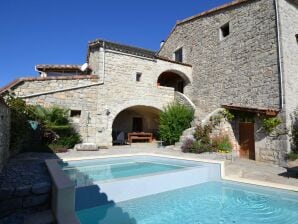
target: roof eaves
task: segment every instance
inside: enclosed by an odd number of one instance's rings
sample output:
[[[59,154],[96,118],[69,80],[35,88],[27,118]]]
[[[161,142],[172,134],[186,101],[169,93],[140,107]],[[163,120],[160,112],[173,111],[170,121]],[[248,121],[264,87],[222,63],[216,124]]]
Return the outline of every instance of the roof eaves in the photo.
[[[133,54],[139,56],[150,58],[154,58],[157,52],[146,49],[128,45],[126,45],[114,42],[104,40],[100,39],[96,39],[98,40],[90,41],[88,47],[87,60],[88,62],[89,58],[90,48],[98,46],[102,46],[105,45],[105,48],[112,50],[119,51],[125,53]]]

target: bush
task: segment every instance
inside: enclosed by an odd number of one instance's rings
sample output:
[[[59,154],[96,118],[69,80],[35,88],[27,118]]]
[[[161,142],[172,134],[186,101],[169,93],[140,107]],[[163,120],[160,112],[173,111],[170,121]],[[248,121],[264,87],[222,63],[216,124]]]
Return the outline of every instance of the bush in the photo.
[[[27,145],[30,138],[31,130],[28,120],[32,118],[30,107],[26,105],[25,101],[19,98],[9,97],[6,100],[6,102],[9,107],[11,111],[11,119],[10,140],[10,150],[13,151],[17,152],[23,149],[26,143]]]
[[[34,151],[36,147],[45,149],[51,146],[55,146],[70,148],[74,146],[75,144],[80,142],[80,136],[76,132],[69,122],[68,117],[68,110],[66,109],[55,106],[50,108],[45,108],[39,105],[35,106],[31,105],[27,105],[25,101],[19,98],[9,97],[5,100],[11,111],[11,136],[10,149],[17,152],[21,150]],[[39,129],[33,130],[29,124],[29,120],[34,120],[39,122]]]
[[[190,124],[193,119],[194,113],[194,111],[183,105],[177,104],[179,103],[174,103],[165,108],[165,109],[160,115],[160,121],[159,132],[160,138],[164,141],[166,145],[175,144],[173,143],[178,142],[181,135],[183,131],[191,126]]]
[[[291,161],[297,160],[298,158],[298,153],[296,152],[289,152],[291,153],[287,154],[287,159]]]
[[[194,135],[194,138],[198,141],[199,141],[204,144],[210,144],[210,134],[212,131],[212,126],[209,124],[204,126],[200,125],[197,125]]]
[[[181,147],[182,152],[186,153],[191,152],[193,148],[194,140],[189,138],[188,138],[184,140]]]
[[[296,109],[291,116],[291,137],[292,147],[292,151],[294,154],[298,154],[298,109]]]
[[[281,124],[283,122],[278,118],[264,118],[262,121],[262,125],[265,131],[270,134],[271,133],[275,130],[277,126]]]
[[[212,144],[215,150],[217,151],[226,153],[231,152],[232,148],[232,145],[230,141],[228,136],[220,136],[212,139]]]

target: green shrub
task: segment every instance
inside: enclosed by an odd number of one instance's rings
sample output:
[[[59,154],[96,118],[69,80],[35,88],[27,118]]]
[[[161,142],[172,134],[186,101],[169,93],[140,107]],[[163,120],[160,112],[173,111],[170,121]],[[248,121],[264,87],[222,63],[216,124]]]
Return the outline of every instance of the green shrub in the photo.
[[[160,137],[167,145],[172,144],[179,141],[179,139],[181,135],[184,130],[190,127],[190,124],[193,119],[194,113],[194,111],[183,105],[182,105],[175,103],[166,107],[164,111],[160,113],[160,120],[159,133]]]
[[[9,107],[11,111],[11,119],[10,140],[10,150],[18,152],[18,151],[22,150],[25,144],[28,144],[28,141],[30,137],[31,132],[29,123],[28,122],[28,118],[29,120],[32,116],[29,106],[26,105],[25,101],[19,98],[9,97],[6,100],[6,102]]]
[[[276,127],[282,123],[282,121],[278,118],[264,118],[262,121],[262,126],[267,133],[269,134],[273,132],[276,128]]]
[[[232,151],[232,145],[230,141],[228,136],[220,136],[212,139],[212,144],[215,150],[219,152],[222,152],[227,153]]]
[[[291,153],[287,154],[287,159],[291,161],[297,160],[298,158],[298,153],[296,152],[289,152]]]

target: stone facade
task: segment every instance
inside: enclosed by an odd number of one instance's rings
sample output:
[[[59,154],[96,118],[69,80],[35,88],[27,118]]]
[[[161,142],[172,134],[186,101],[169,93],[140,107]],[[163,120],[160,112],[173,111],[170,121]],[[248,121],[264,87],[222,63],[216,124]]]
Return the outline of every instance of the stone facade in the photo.
[[[144,112],[141,117],[146,115],[147,121],[156,119],[156,113],[148,114],[141,110],[131,113],[130,109],[149,107],[151,111],[160,111],[171,102],[175,101],[196,109],[195,114],[197,120],[203,120],[223,105],[237,105],[243,108],[265,108],[279,112],[279,117],[289,128],[290,124],[290,115],[298,104],[296,97],[298,93],[297,82],[297,42],[295,38],[298,28],[295,22],[298,18],[297,1],[293,0],[239,0],[178,22],[158,53],[142,49],[101,40],[90,42],[87,55],[87,61],[91,74],[68,77],[53,77],[29,79],[14,84],[10,89],[17,95],[25,99],[29,103],[46,105],[59,105],[74,110],[82,111],[80,117],[73,118],[73,122],[78,129],[84,142],[92,142],[98,145],[111,145],[113,128],[116,117],[117,128],[122,129],[128,132],[132,125],[129,121],[139,113]],[[289,138],[286,134],[275,137],[269,136],[262,131],[261,116],[258,112],[254,112],[255,145],[256,159],[276,162],[280,164],[289,148]],[[239,137],[238,128],[240,122],[236,120],[233,124],[223,128],[230,134],[234,132],[233,140],[234,148],[238,151],[237,141]],[[175,87],[160,86],[166,79],[180,76],[180,80],[172,80],[166,84],[174,83]],[[182,48],[183,62],[175,62],[175,52]],[[52,66],[61,71],[62,66]],[[40,66],[49,70],[51,66]],[[67,66],[75,68],[79,70],[79,66]],[[153,124],[150,129],[154,129],[157,124]],[[41,75],[46,75],[43,69]],[[181,87],[181,79],[183,84],[183,91]],[[130,119],[125,120],[126,114]]]
[[[0,99],[0,172],[7,161],[9,157],[9,152],[10,132],[10,111],[9,109],[1,98]]]
[[[279,118],[289,126],[290,122],[289,116],[297,106],[298,102],[295,97],[297,96],[297,73],[298,69],[296,61],[298,49],[295,35],[298,29],[295,22],[298,18],[297,2],[289,0],[252,0],[242,2],[201,14],[178,22],[161,49],[159,55],[169,58],[174,58],[174,52],[178,49],[183,48],[183,62],[193,65],[193,92],[185,94],[195,103],[197,109],[195,114],[200,121],[208,114],[225,104],[236,104],[244,107],[267,108],[275,109],[280,111]],[[269,136],[263,131],[260,117],[255,116],[255,146],[256,160],[267,161],[282,164],[286,153],[289,149],[289,137],[284,134],[277,137]],[[229,23],[229,35],[224,38],[221,37],[222,27]],[[239,134],[237,130],[239,122],[235,121],[233,127],[235,138],[239,140]],[[278,34],[280,31],[280,39]]]
[[[184,62],[193,65],[193,92],[189,96],[196,105],[199,111],[197,114],[203,118],[208,114],[222,105],[231,103],[246,106],[274,108],[278,109],[280,102],[277,43],[276,30],[276,20],[274,4],[273,0],[252,0],[234,7],[230,7],[223,10],[178,23],[160,50],[159,55],[173,59],[173,54],[176,49],[183,48],[183,54]],[[230,34],[221,41],[220,34],[220,27],[229,22],[230,30]]]
[[[157,86],[157,81],[160,74],[166,71],[172,71],[184,75],[190,83],[193,80],[191,74],[192,70],[191,66],[174,63],[165,60],[152,58],[140,57],[106,49],[104,53],[102,48],[98,47],[90,51],[89,60],[89,65],[92,69],[92,75],[87,76],[61,77],[31,78],[25,79],[11,88],[16,96],[23,98],[28,104],[39,104],[47,107],[53,105],[64,107],[73,110],[77,110],[81,111],[80,118],[74,118],[73,123],[82,137],[83,142],[93,142],[101,146],[112,145],[112,134],[113,124],[115,119],[119,113],[131,107],[140,106],[145,106],[153,108],[160,111],[170,103],[174,101],[174,88],[161,86]],[[136,81],[136,74],[141,72],[141,78],[139,82]],[[190,91],[191,87],[186,85],[185,92]]]

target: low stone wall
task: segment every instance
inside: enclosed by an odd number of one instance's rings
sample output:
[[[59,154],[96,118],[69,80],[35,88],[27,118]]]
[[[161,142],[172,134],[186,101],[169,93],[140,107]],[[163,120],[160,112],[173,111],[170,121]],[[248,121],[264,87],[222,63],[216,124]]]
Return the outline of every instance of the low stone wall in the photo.
[[[0,171],[1,171],[7,160],[9,156],[9,151],[10,133],[10,109],[7,107],[2,98],[0,98]]]
[[[51,180],[44,161],[48,159],[58,158],[54,154],[48,153],[22,153],[10,159],[0,174],[0,223],[16,223],[13,221],[9,222],[11,216],[15,214],[28,214],[47,210],[50,208],[51,198]]]

